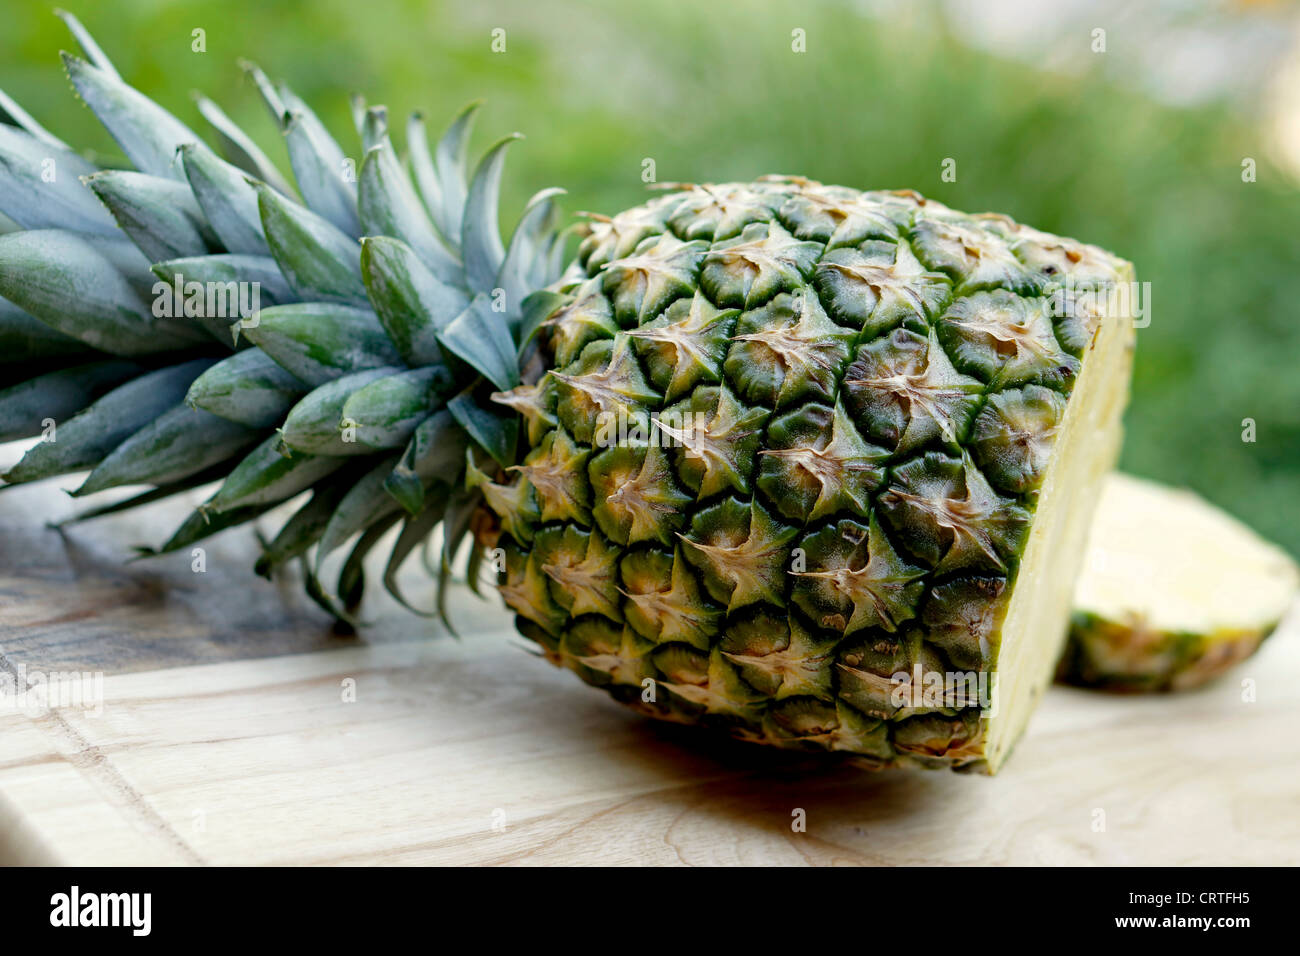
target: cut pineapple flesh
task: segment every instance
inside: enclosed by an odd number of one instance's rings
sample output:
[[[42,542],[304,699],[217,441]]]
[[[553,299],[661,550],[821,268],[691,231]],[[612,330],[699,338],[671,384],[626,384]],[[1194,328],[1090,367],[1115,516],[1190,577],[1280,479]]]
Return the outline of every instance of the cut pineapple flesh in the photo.
[[[1191,492],[1169,488],[1121,474],[1109,475],[1092,527],[1087,559],[1076,589],[1070,643],[1059,667],[1061,681],[1118,690],[1172,690],[1199,686],[1249,656],[1280,622],[1300,589],[1300,573],[1291,557],[1244,525]]]
[[[1055,455],[1041,487],[1038,508],[1003,629],[997,694],[998,717],[988,728],[987,758],[991,771],[997,769],[1019,737],[1042,692],[1052,680],[1054,665],[1060,656],[1070,616],[1070,596],[1082,564],[1091,521],[1108,472],[1117,459],[1122,438],[1121,420],[1127,397],[1134,342],[1134,325],[1127,317],[1114,317],[1101,323],[1063,421]]]

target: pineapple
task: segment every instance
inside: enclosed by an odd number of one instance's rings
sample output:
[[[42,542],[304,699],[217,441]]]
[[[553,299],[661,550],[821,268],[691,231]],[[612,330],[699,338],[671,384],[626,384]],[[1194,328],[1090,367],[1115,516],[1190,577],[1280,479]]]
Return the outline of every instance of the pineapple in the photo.
[[[1251,655],[1280,623],[1300,588],[1300,570],[1286,553],[1189,491],[1176,490],[1117,473],[1107,479],[1090,534],[1089,555],[1077,585],[1069,644],[1060,662],[1058,678],[1063,682],[1118,691],[1158,691],[1190,689],[1204,684]]]
[[[146,491],[86,513],[91,517],[218,482],[212,494],[156,553],[176,551],[291,501],[295,510],[263,548],[261,574],[300,561],[309,594],[344,621],[360,604],[365,554],[386,543],[385,585],[403,602],[395,572],[419,546],[443,592],[462,551],[472,585],[489,568],[523,632],[547,659],[653,717],[715,727],[744,739],[789,748],[846,752],[867,765],[997,770],[1054,673],[1092,510],[1119,446],[1134,335],[1129,317],[1075,301],[1074,292],[1132,281],[1132,266],[1100,249],[990,215],[965,215],[910,191],[864,192],[781,175],[746,183],[676,186],[615,217],[588,215],[570,264],[551,189],[530,200],[507,244],[497,234],[497,194],[508,139],[494,145],[469,176],[465,151],[474,111],[462,112],[431,152],[419,116],[406,126],[407,164],[399,161],[382,107],[355,110],[364,157],[357,170],[305,102],[247,67],[284,137],[297,190],[213,102],[198,101],[226,156],[120,79],[105,55],[69,16],[86,58],[64,57],[74,89],[115,138],[135,170],[97,170],[7,99],[0,102],[0,209],[15,226],[0,238],[0,440],[37,435],[52,419],[58,440],[37,443],[6,477],[11,484],[90,470],[75,495],[142,484]],[[352,544],[332,589],[318,577],[326,555]],[[231,316],[251,287],[258,308]],[[60,169],[53,183],[39,176],[45,159]]]

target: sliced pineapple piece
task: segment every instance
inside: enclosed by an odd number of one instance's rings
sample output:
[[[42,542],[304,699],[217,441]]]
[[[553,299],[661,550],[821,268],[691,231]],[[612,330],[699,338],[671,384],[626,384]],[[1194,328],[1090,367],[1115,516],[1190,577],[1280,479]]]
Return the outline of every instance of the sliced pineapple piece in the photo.
[[[1164,691],[1202,686],[1252,654],[1281,621],[1300,589],[1300,570],[1288,555],[1227,514],[1192,493],[1116,473],[1108,477],[1093,521],[1087,559],[1077,584],[1069,645],[1059,664],[1058,681],[1118,691]]]

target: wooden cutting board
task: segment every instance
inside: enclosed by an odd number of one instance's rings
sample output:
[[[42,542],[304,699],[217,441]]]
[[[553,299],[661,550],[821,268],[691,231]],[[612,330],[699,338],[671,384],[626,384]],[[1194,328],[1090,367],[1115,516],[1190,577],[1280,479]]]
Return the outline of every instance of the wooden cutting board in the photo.
[[[459,593],[453,607],[461,641],[376,594],[365,609],[372,624],[360,639],[337,636],[291,578],[271,585],[251,573],[256,544],[246,528],[207,541],[206,572],[193,572],[188,554],[127,564],[129,544],[159,542],[186,514],[180,501],[53,532],[44,523],[72,513],[71,499],[47,485],[0,492],[0,670],[102,673],[102,706],[0,711],[0,863],[105,864],[1293,864],[1300,861],[1300,647],[1297,616],[1252,660],[1204,691],[1160,698],[1115,697],[1059,688],[1051,690],[1006,768],[995,778],[923,772],[874,774],[645,721],[528,654],[497,604]],[[408,594],[431,597],[418,572],[408,579]],[[1255,700],[1243,700],[1243,682],[1253,682]]]

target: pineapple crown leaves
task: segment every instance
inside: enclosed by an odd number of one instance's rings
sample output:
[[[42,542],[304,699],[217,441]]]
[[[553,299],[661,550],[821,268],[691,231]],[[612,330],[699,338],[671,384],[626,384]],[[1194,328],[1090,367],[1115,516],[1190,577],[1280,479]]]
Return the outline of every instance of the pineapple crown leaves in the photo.
[[[264,542],[259,574],[302,559],[309,595],[342,620],[352,622],[365,581],[360,562],[391,526],[403,525],[384,571],[384,585],[405,605],[395,575],[408,555],[442,525],[441,553],[425,562],[444,585],[482,492],[465,486],[466,463],[505,468],[516,463],[518,415],[490,397],[520,387],[531,338],[558,298],[544,289],[560,276],[567,234],[558,227],[557,189],[545,189],[529,200],[507,244],[498,231],[498,199],[506,152],[518,133],[497,141],[471,171],[468,142],[480,104],[466,106],[430,151],[422,115],[410,116],[404,162],[391,142],[387,111],[354,96],[351,107],[363,155],[356,163],[305,102],[251,63],[242,63],[283,137],[293,182],[213,101],[195,93],[196,110],[215,135],[215,150],[180,120],[127,84],[75,16],[60,12],[85,58],[62,54],[71,86],[119,145],[133,169],[101,169],[55,137],[0,91],[0,345],[0,441],[36,434],[45,417],[59,422],[58,442],[38,444],[4,478],[11,485],[91,469],[76,495],[132,483],[153,486],[135,497],[79,514],[77,521],[147,503],[224,478],[218,490],[152,555],[181,549],[303,494],[311,493],[276,536]],[[332,596],[318,580],[325,555],[353,540]]]

